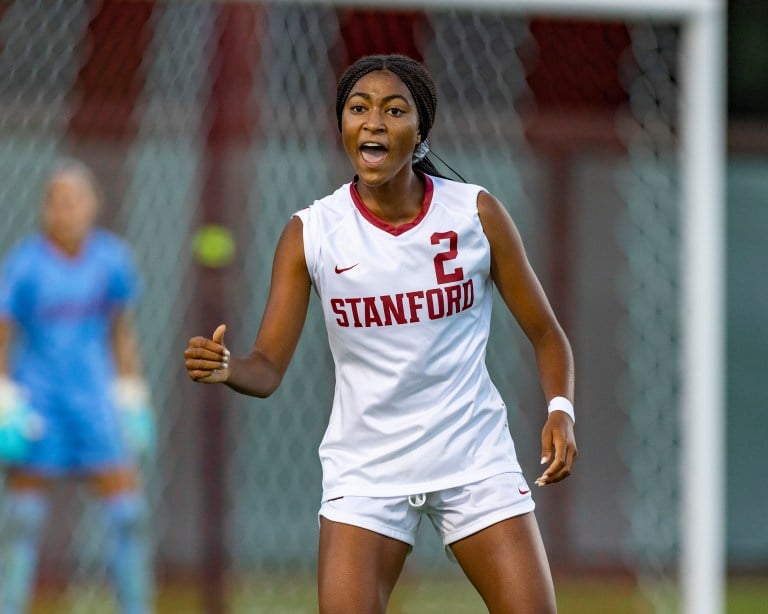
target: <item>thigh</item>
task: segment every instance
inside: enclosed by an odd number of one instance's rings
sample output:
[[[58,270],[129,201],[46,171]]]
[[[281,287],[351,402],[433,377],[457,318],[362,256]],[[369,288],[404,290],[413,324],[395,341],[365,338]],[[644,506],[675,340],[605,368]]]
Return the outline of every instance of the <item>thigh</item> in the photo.
[[[332,521],[321,516],[318,563],[318,593],[321,614],[384,614],[389,598],[402,569],[411,546],[407,543],[360,527]]]
[[[78,403],[72,401],[69,406],[70,411],[67,443],[70,448],[72,471],[79,473],[91,473],[100,472],[105,468],[130,465],[132,460],[124,441],[118,415],[105,399],[90,406],[78,397]]]
[[[534,513],[530,512],[501,521],[450,545],[456,559],[485,602],[491,614],[551,614],[556,612],[555,595],[547,558]]]
[[[66,473],[71,465],[71,457],[69,453],[72,446],[68,445],[68,434],[66,420],[62,417],[60,408],[55,401],[39,394],[34,400],[33,406],[40,417],[41,427],[30,442],[28,452],[22,461],[15,465],[21,473],[35,474],[56,477]]]
[[[125,492],[132,492],[138,490],[140,485],[139,477],[137,471],[132,467],[125,466],[106,469],[88,473],[83,476],[92,492],[97,496],[101,498],[109,498]]]
[[[12,467],[7,470],[5,482],[5,486],[7,490],[15,492],[44,491],[49,490],[52,478],[49,476],[33,472],[20,467]]]

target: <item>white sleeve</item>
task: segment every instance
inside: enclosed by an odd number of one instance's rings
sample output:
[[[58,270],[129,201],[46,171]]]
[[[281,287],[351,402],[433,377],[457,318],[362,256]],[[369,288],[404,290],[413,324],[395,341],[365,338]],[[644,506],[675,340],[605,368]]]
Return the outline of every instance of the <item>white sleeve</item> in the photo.
[[[294,213],[293,216],[298,218],[302,221],[303,229],[303,245],[307,269],[310,275],[313,285],[317,285],[316,280],[317,265],[319,261],[319,241],[317,240],[318,234],[318,217],[312,207],[307,207]]]

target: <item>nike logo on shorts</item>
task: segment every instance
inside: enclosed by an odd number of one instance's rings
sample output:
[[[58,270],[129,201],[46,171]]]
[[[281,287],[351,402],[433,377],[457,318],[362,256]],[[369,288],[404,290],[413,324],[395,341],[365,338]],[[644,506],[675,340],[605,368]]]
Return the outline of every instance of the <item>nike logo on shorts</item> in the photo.
[[[357,264],[351,265],[352,266],[342,268],[337,265],[336,264],[335,271],[336,274],[340,274],[345,272],[357,266],[360,263],[355,263]]]

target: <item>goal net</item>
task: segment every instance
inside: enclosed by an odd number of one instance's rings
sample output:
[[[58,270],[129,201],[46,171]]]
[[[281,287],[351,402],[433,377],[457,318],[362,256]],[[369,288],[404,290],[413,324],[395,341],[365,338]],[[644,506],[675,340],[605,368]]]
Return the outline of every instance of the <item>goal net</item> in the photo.
[[[573,344],[577,362],[577,432],[581,455],[574,475],[561,485],[536,492],[537,512],[554,572],[630,575],[658,612],[679,609],[683,508],[681,406],[685,405],[686,274],[686,172],[682,165],[686,115],[696,109],[684,106],[686,24],[697,2],[644,2],[650,13],[611,10],[612,2],[478,3],[361,3],[154,1],[0,0],[0,255],[35,226],[41,179],[56,157],[73,154],[93,166],[107,196],[101,221],[131,240],[144,276],[144,295],[137,314],[142,354],[160,421],[159,453],[145,468],[160,591],[165,583],[192,576],[207,595],[251,612],[269,592],[290,591],[291,579],[314,571],[320,486],[317,446],[325,428],[333,392],[333,368],[318,307],[313,299],[300,346],[279,392],[264,401],[194,387],[184,373],[180,354],[188,338],[226,320],[232,352],[248,351],[268,292],[271,258],[279,233],[292,213],[351,178],[334,121],[335,82],[346,64],[367,53],[404,52],[424,62],[438,84],[438,115],[430,140],[433,150],[468,181],[483,185],[506,205],[518,225],[535,268]],[[98,561],[102,536],[87,498],[57,492],[58,518],[46,535],[41,562],[41,586],[70,586],[62,597],[81,612],[103,612],[104,572]],[[494,311],[488,366],[510,410],[509,423],[525,472],[536,474],[545,407],[528,344],[500,301]],[[237,248],[232,262],[214,269],[198,262],[190,250],[193,234],[206,223],[229,228]],[[427,526],[405,569],[414,578],[453,568]]]

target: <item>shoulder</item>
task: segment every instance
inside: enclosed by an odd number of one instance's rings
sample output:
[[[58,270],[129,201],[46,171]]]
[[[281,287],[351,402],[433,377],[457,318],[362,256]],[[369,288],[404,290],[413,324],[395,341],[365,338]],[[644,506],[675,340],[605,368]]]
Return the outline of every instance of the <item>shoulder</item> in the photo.
[[[484,187],[476,184],[464,183],[444,178],[429,176],[432,183],[433,194],[432,199],[434,203],[458,211],[462,211],[474,215],[477,211],[479,195],[487,192]]]
[[[119,251],[131,251],[128,243],[124,238],[109,230],[102,228],[95,228],[91,234],[91,240],[94,246],[98,247],[100,249]]]
[[[46,246],[44,238],[38,233],[34,233],[20,240],[10,249],[2,260],[4,268],[16,268],[20,266],[34,266],[34,262],[39,262],[40,258],[46,254]]]
[[[137,273],[134,253],[128,241],[114,232],[101,228],[96,228],[90,236],[90,246],[86,257],[91,261],[97,261],[114,272],[126,273],[133,275]]]
[[[294,215],[302,219],[319,216],[330,217],[341,215],[348,210],[351,203],[350,187],[351,183],[346,183],[336,189],[334,192],[316,200],[310,205],[294,213]]]
[[[499,199],[487,191],[483,190],[477,194],[477,209],[480,220],[484,227],[503,221],[506,223],[511,222],[511,216]]]
[[[501,201],[487,191],[483,191],[478,196],[477,212],[480,223],[493,251],[500,250],[505,253],[513,248],[522,254],[524,250],[519,231],[511,215]]]
[[[294,213],[292,217],[300,219],[306,232],[319,232],[323,234],[329,233],[351,215],[355,209],[350,190],[351,183],[346,183],[330,194],[320,199],[316,200],[310,205]]]
[[[91,249],[93,257],[106,258],[121,261],[127,260],[131,261],[133,257],[131,247],[127,240],[115,233],[106,229],[98,228],[93,230],[90,237]]]

